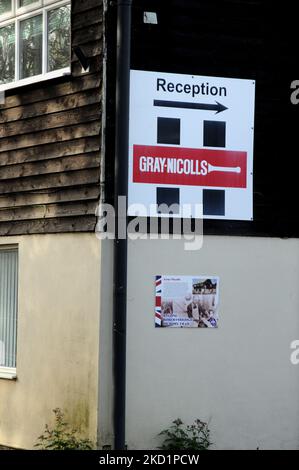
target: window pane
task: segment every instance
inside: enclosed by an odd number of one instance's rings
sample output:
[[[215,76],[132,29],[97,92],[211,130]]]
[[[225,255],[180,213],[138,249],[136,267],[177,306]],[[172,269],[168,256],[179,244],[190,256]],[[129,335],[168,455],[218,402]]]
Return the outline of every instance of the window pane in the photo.
[[[24,78],[34,76],[42,73],[42,14],[23,21],[20,24],[20,61],[21,59],[20,68],[20,78]]]
[[[20,0],[19,2],[19,6],[20,8],[26,6],[30,5],[37,2],[37,0]]]
[[[70,60],[70,5],[66,5],[59,8],[49,11],[48,16],[48,71],[57,70],[69,66]]]
[[[17,262],[18,255],[17,250],[0,250],[0,366],[9,367],[16,367],[16,342],[17,320],[17,277],[18,273],[17,266],[18,260]]]
[[[12,9],[12,0],[0,0],[0,15],[11,11]]]
[[[16,25],[12,24],[5,27],[0,28],[0,84],[2,84],[14,81],[15,77],[15,26]]]

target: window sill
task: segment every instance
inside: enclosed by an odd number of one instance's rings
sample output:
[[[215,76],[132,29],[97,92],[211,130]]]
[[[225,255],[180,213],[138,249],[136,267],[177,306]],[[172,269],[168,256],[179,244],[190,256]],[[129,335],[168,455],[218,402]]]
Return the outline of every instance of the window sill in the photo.
[[[14,380],[17,378],[16,369],[17,368],[5,367],[1,367],[0,365],[0,379]]]
[[[70,67],[67,67],[62,69],[44,74],[39,75],[20,80],[13,82],[1,85],[0,86],[0,92],[4,92],[7,90],[16,89],[24,86],[41,82],[55,78],[61,77],[63,76],[70,75],[71,71]]]

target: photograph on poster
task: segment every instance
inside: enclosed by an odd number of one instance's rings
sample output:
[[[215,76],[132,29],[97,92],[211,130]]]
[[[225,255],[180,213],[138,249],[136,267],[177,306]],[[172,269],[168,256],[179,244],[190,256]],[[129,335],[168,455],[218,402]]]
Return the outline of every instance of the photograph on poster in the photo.
[[[219,288],[219,278],[214,276],[186,276],[156,275],[156,282],[155,315],[155,327],[217,328],[218,324]]]

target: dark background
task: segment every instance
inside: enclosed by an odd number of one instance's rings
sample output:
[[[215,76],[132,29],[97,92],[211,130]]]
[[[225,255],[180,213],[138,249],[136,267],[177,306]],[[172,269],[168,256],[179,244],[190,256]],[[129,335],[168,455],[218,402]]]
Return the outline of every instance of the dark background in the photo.
[[[256,97],[254,163],[254,220],[250,222],[204,220],[204,233],[258,236],[299,237],[298,211],[299,105],[293,106],[290,101],[291,92],[290,85],[293,80],[299,80],[299,17],[292,1],[276,2],[255,0],[133,0],[131,69],[250,79],[256,80]],[[116,8],[111,3],[107,16],[108,48],[108,76],[106,173],[107,201],[112,202],[113,187],[115,62],[115,30]],[[155,11],[158,17],[158,25],[143,24],[143,11]]]

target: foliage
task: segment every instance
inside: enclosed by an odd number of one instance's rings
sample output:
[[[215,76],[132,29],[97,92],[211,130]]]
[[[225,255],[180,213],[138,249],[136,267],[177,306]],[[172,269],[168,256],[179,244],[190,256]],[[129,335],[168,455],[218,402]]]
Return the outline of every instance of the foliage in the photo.
[[[50,429],[46,423],[44,434],[40,435],[35,446],[45,450],[91,450],[94,448],[93,443],[89,440],[78,437],[78,431],[75,429],[70,429],[69,424],[65,421],[64,414],[62,410],[58,408],[53,410],[55,417],[55,425],[53,429]]]
[[[211,446],[210,435],[210,431],[208,427],[208,424],[198,419],[196,419],[192,425],[185,425],[180,418],[174,420],[170,428],[163,430],[159,435],[164,437],[164,441],[160,449],[165,450],[207,450]]]

